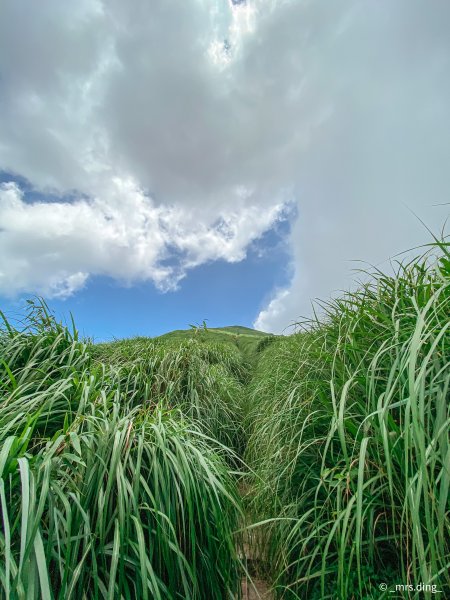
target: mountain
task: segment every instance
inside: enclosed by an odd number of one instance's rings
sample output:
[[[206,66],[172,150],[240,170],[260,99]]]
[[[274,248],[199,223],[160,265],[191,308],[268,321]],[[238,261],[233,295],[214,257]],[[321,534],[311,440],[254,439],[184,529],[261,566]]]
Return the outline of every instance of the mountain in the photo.
[[[254,355],[261,340],[274,335],[250,328],[237,325],[232,326],[226,326],[218,328],[211,328],[199,326],[193,326],[189,329],[183,330],[175,330],[162,335],[158,339],[169,340],[196,338],[202,341],[206,341],[230,343],[236,346],[249,361]]]

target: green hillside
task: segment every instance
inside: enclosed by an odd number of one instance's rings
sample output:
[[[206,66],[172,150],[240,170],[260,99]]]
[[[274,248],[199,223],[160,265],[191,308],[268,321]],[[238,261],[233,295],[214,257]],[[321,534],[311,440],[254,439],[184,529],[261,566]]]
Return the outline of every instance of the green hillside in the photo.
[[[268,338],[276,338],[271,334],[246,327],[234,325],[217,328],[211,328],[198,326],[194,326],[189,329],[183,330],[174,330],[156,338],[160,340],[180,341],[188,339],[196,339],[201,342],[217,342],[231,344],[237,347],[247,362],[253,363],[259,349],[266,343],[260,343]]]
[[[427,594],[395,594],[405,600],[419,600],[450,589],[450,490],[448,433],[450,425],[450,245],[441,243],[414,261],[398,265],[396,274],[374,271],[357,290],[323,304],[323,315],[311,321],[309,329],[289,336],[276,336],[238,326],[218,328],[196,327],[171,332],[157,338],[139,337],[100,344],[81,339],[76,329],[57,321],[43,302],[29,301],[28,313],[18,327],[0,313],[0,598],[40,600],[91,599],[242,600],[241,581],[250,575],[266,579],[276,600],[386,600],[393,597],[396,582],[427,584]]]

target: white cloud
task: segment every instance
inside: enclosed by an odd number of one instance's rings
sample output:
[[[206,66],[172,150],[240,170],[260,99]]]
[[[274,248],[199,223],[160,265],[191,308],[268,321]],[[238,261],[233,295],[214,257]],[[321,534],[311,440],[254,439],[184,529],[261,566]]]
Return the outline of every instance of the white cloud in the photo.
[[[431,6],[415,1],[369,3],[336,3],[327,11],[322,2],[291,2],[269,23],[270,39],[278,40],[277,50],[271,49],[271,63],[285,65],[296,58],[302,75],[298,93],[306,112],[298,115],[296,133],[310,131],[304,150],[299,146],[289,155],[298,159],[297,182],[299,217],[292,231],[291,240],[294,275],[289,289],[278,291],[256,319],[256,327],[279,332],[302,317],[311,315],[311,299],[327,297],[351,286],[352,269],[365,266],[351,261],[360,259],[389,269],[388,258],[430,240],[429,234],[413,213],[421,217],[438,235],[449,212],[450,173],[448,166],[450,155],[450,39],[447,34],[450,23],[450,4],[437,1]],[[293,54],[294,38],[303,49]]]
[[[450,142],[448,127],[450,120],[450,4],[445,0],[426,4],[419,0],[382,0],[376,2],[309,0],[250,0],[237,6],[226,0],[211,3],[204,0],[137,2],[85,0],[74,5],[48,0],[38,5],[29,2],[24,18],[23,3],[13,1],[4,6],[0,29],[0,168],[26,177],[35,188],[62,196],[74,190],[75,201],[26,203],[16,188],[2,191],[0,222],[0,292],[41,289],[49,293],[68,294],[82,286],[89,275],[104,274],[129,282],[149,278],[162,288],[173,287],[186,270],[211,259],[242,260],[249,244],[279,219],[284,207],[295,199],[299,216],[290,236],[294,276],[290,288],[277,293],[256,321],[260,327],[278,331],[309,310],[309,299],[348,285],[352,258],[377,262],[426,238],[406,206],[416,211],[433,227],[442,226],[444,210],[431,205],[448,202]]]
[[[71,202],[26,202],[19,187],[15,183],[0,184],[0,222],[2,226],[0,237],[0,292],[9,295],[32,290],[50,296],[66,297],[83,287],[89,275],[107,275],[128,283],[140,280],[151,280],[161,290],[174,289],[186,270],[210,260],[223,259],[232,262],[242,260],[245,255],[246,247],[283,215],[283,205],[276,205],[261,214],[258,207],[249,205],[234,213],[218,214],[219,222],[196,221],[183,206],[158,206],[131,180],[122,180],[115,178],[104,191],[106,198],[77,199]],[[176,265],[170,266],[164,263],[175,252],[177,256]]]

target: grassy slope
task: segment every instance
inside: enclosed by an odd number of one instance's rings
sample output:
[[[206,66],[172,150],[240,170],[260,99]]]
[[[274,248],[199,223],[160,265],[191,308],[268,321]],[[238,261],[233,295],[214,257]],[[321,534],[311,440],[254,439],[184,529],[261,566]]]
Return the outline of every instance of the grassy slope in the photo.
[[[450,448],[448,436],[450,421],[450,255],[446,246],[435,248],[439,261],[430,256],[399,267],[395,277],[376,272],[364,288],[324,305],[325,317],[305,332],[277,340],[263,353],[250,386],[246,429],[251,432],[246,457],[255,474],[251,485],[256,520],[276,519],[264,528],[267,563],[281,599],[377,600],[391,597],[390,590],[380,592],[379,583],[432,584],[446,596],[450,593],[450,471]],[[424,597],[420,592],[394,596],[408,599]]]
[[[449,589],[450,546],[449,487],[450,295],[450,255],[444,245],[440,261],[420,260],[400,267],[395,278],[377,272],[365,288],[325,305],[326,317],[307,332],[282,338],[239,327],[174,331],[155,339],[135,338],[91,347],[39,310],[32,310],[25,332],[7,326],[0,333],[0,545],[0,591],[13,597],[50,598],[49,587],[55,598],[157,598],[197,600],[231,598],[237,592],[239,573],[234,536],[241,513],[234,474],[236,458],[217,441],[245,455],[252,472],[249,487],[254,520],[269,520],[261,526],[269,570],[280,599],[380,600],[391,596],[380,592],[379,583],[434,583],[445,592]],[[421,593],[400,596],[419,600]]]
[[[216,342],[220,343],[231,344],[238,348],[247,363],[253,364],[261,342],[267,338],[276,337],[271,334],[241,326],[226,326],[228,327],[202,329],[176,330],[163,335],[156,339],[176,342],[192,338],[197,339],[202,342]]]
[[[266,333],[261,331],[246,327],[242,326],[238,326],[228,326],[217,328],[205,328],[207,329],[197,328],[201,331],[206,332],[211,335],[221,334],[230,335],[239,335],[255,337],[263,337],[271,334]],[[191,328],[188,330],[175,330],[161,336],[161,338],[167,337],[182,336],[189,335],[196,331],[196,328]]]
[[[449,391],[450,353],[448,335],[449,265],[445,258],[431,269],[427,260],[400,267],[396,278],[377,273],[364,289],[326,305],[326,320],[314,324],[310,332],[280,338],[240,327],[172,331],[155,341],[175,348],[192,342],[195,347],[219,346],[237,349],[253,375],[247,388],[237,389],[233,407],[235,421],[244,418],[244,426],[239,432],[241,443],[234,446],[239,452],[251,434],[245,457],[256,478],[252,481],[254,520],[274,519],[265,539],[268,560],[280,599],[299,598],[379,599],[379,581],[438,581],[438,588],[449,585],[445,573],[450,563],[448,517],[448,444],[443,433],[450,423],[445,401]],[[216,417],[220,429],[234,421]],[[411,398],[418,390],[417,409]],[[211,387],[208,382],[203,391],[206,398]]]
[[[17,330],[5,320],[0,338],[0,597],[58,600],[113,598],[171,600],[220,600],[234,597],[239,585],[239,564],[236,554],[236,528],[240,510],[234,474],[230,473],[231,452],[214,440],[221,438],[228,446],[237,443],[241,386],[242,356],[231,344],[204,343],[190,339],[175,344],[141,338],[92,347],[51,317],[45,306],[32,304],[23,330]]]

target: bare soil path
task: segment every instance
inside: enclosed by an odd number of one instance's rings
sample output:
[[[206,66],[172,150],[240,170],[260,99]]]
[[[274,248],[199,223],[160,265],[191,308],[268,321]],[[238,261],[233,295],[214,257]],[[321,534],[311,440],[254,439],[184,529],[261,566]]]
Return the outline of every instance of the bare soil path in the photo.
[[[242,581],[242,596],[243,600],[273,600],[273,596],[268,585],[265,581],[261,579],[253,578],[251,583],[246,577]]]
[[[249,575],[243,578],[241,583],[242,595],[242,600],[274,600],[275,597],[271,591],[269,583],[264,578],[264,560],[262,560],[262,551],[263,542],[260,535],[259,529],[255,528],[247,531],[244,535],[244,538],[241,557],[245,565]],[[240,492],[242,496],[249,494],[251,490],[241,483]]]

